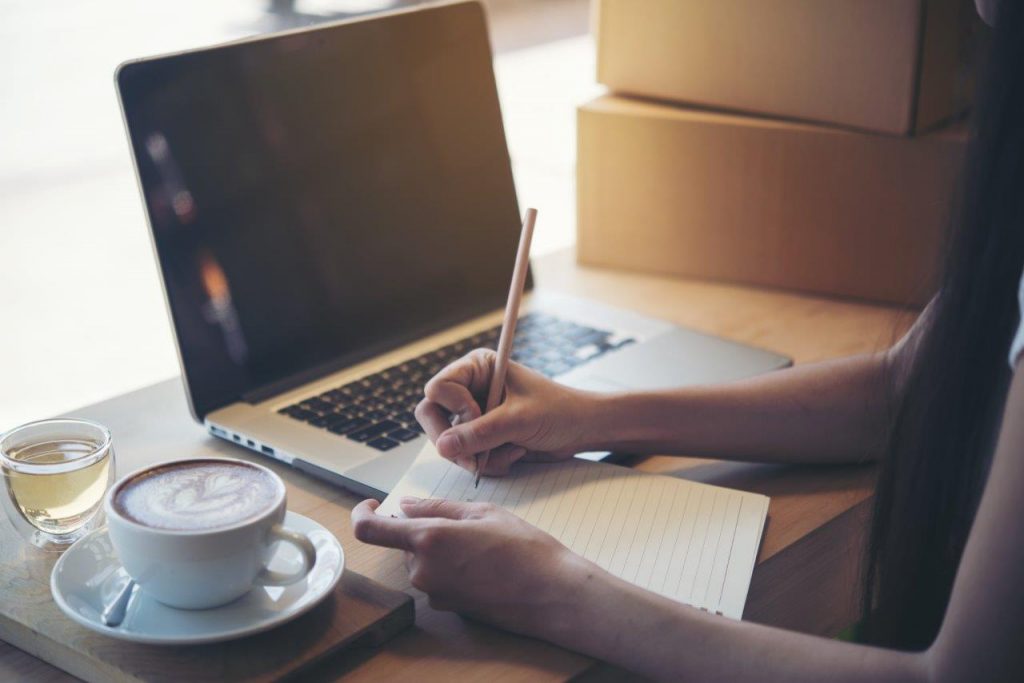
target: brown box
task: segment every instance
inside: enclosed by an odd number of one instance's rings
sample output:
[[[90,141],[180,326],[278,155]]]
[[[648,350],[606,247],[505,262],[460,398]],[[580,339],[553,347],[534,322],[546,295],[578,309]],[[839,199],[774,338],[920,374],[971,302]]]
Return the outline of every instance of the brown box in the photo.
[[[595,0],[595,26],[598,49],[598,80],[619,93],[733,110],[836,124],[896,134],[922,131],[963,113],[969,100],[972,43],[978,24],[974,0]]]
[[[913,139],[666,106],[607,95],[578,108],[578,256],[580,263],[761,285],[903,304],[921,304],[932,294],[938,254],[966,147],[966,126],[961,124]]]

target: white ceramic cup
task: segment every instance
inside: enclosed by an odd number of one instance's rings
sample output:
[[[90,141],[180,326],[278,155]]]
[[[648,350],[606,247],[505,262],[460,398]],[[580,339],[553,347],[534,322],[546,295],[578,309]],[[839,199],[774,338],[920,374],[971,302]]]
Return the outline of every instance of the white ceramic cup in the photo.
[[[244,595],[255,585],[289,585],[304,578],[315,564],[316,550],[308,537],[283,526],[286,509],[286,491],[283,481],[269,469],[246,461],[223,458],[164,462],[132,473],[119,480],[109,491],[104,504],[111,542],[125,570],[148,595],[168,606],[185,609],[204,609],[226,604]],[[265,510],[253,517],[231,525],[199,530],[172,530],[143,525],[122,515],[114,504],[116,494],[127,483],[153,468],[226,461],[261,470],[275,482],[278,494]],[[278,541],[292,544],[301,555],[302,567],[292,574],[269,570],[267,566]]]

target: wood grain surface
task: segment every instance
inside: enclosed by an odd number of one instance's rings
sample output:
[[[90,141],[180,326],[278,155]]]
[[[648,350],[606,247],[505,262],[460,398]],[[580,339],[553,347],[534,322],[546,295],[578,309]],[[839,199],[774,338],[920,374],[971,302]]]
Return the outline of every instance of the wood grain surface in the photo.
[[[873,467],[801,467],[728,463],[688,458],[655,456],[631,463],[640,469],[759,492],[773,497],[745,614],[746,619],[824,635],[834,635],[854,619],[859,555],[873,488]],[[378,647],[344,651],[303,672],[303,681],[411,680],[422,681],[476,680],[507,681],[617,680],[621,672],[550,644],[509,634],[429,607],[424,596],[411,588],[400,552],[362,545],[353,538],[348,513],[360,498],[275,463],[268,464],[287,481],[290,508],[322,523],[338,537],[346,551],[348,567],[388,587],[409,593],[417,600],[416,624]],[[913,320],[913,311],[748,288],[579,267],[568,250],[539,259],[534,263],[538,287],[587,296],[712,333],[786,353],[801,363],[878,350],[893,342]],[[119,459],[125,463],[217,454],[253,459],[259,456],[208,436],[187,414],[180,383],[175,379],[75,412],[111,426]],[[0,680],[51,681],[71,680],[45,663],[10,647],[0,647]]]

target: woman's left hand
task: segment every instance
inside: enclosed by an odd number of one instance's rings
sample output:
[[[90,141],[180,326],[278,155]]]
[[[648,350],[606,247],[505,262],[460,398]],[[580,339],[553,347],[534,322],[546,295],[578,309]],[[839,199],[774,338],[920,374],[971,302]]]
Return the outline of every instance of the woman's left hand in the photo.
[[[412,586],[428,594],[431,607],[460,613],[519,633],[549,638],[565,616],[572,613],[569,604],[575,592],[572,587],[590,563],[572,552],[554,538],[499,507],[486,503],[472,503],[404,498],[401,505],[407,519],[376,516],[377,501],[365,500],[352,509],[352,518],[355,536],[363,542],[405,550]]]

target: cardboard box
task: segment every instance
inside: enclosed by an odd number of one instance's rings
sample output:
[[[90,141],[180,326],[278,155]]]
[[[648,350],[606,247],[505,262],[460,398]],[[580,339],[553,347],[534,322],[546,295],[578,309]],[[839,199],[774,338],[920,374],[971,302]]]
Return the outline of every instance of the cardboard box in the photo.
[[[965,155],[967,135],[964,123],[916,138],[895,137],[806,124],[714,113],[606,96],[582,105],[578,112],[578,256],[580,263],[745,283],[918,306],[931,296],[950,207]]]
[[[968,105],[974,36],[979,25],[973,0],[595,0],[595,26],[598,49],[598,80],[616,92],[683,103],[827,123],[898,134],[924,130],[957,117]]]

